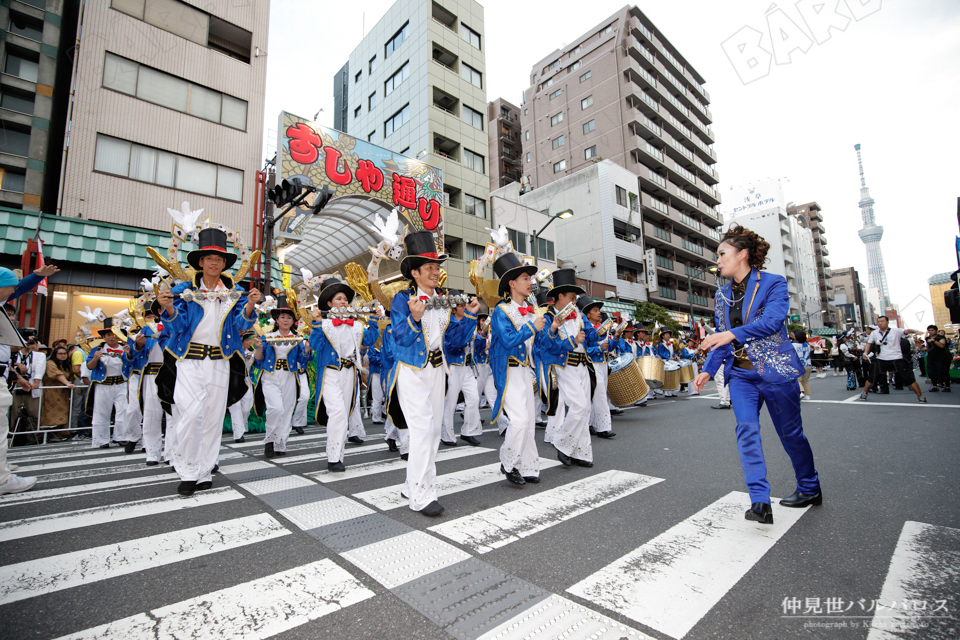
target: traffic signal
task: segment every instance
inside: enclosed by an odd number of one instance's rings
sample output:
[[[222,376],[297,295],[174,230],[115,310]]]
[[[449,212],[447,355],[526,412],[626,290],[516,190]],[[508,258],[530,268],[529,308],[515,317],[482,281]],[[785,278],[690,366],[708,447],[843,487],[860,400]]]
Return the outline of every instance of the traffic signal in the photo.
[[[303,184],[299,178],[293,178],[289,180],[285,179],[280,184],[267,191],[267,197],[278,208],[289,204],[299,197],[303,190]]]
[[[316,193],[312,207],[312,213],[315,214],[319,213],[327,204],[333,195],[327,184],[322,186],[320,191]]]

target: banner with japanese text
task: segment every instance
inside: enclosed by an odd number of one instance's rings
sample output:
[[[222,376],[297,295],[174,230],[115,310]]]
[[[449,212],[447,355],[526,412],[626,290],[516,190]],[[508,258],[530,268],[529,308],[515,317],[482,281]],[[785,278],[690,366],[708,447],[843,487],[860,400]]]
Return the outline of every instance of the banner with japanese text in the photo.
[[[414,230],[428,230],[435,234],[438,253],[443,251],[443,185],[441,171],[433,166],[286,112],[281,112],[279,121],[277,167],[279,180],[296,178],[319,189],[326,185],[333,196],[325,208],[335,205],[335,199],[344,196],[368,196],[382,201],[390,208],[398,208],[402,219]],[[296,233],[304,218],[304,209],[281,225],[281,230]]]

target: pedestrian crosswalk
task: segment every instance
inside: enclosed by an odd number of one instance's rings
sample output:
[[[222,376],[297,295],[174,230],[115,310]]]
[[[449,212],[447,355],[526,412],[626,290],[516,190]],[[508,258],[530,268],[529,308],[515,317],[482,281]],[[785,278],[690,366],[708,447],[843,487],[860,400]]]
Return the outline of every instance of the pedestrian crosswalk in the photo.
[[[618,555],[587,552],[598,540],[580,537],[581,524],[602,517],[604,535],[615,541],[632,533],[628,518],[608,518],[616,512],[664,510],[663,490],[678,481],[662,471],[652,474],[609,468],[565,468],[553,457],[540,458],[541,484],[507,485],[496,454],[501,439],[485,434],[479,447],[442,448],[437,457],[437,493],[454,514],[435,521],[411,514],[402,495],[404,462],[374,433],[362,445],[347,445],[347,472],[331,473],[325,469],[325,433],[313,431],[290,442],[295,455],[265,460],[261,441],[253,433],[240,445],[225,439],[213,488],[186,498],[175,495],[176,474],[167,466],[147,467],[140,456],[68,445],[10,453],[33,467],[39,485],[29,493],[0,496],[0,542],[14,551],[0,556],[0,612],[34,598],[41,608],[57,593],[94,585],[104,597],[127,590],[142,575],[153,576],[155,590],[136,589],[144,601],[105,623],[76,608],[54,632],[30,637],[67,639],[208,637],[213,638],[269,638],[370,600],[411,608],[439,629],[463,640],[541,638],[685,638],[705,620],[808,513],[808,509],[775,508],[776,524],[766,527],[742,518],[750,497],[738,491],[706,499],[638,543],[628,544]],[[883,598],[904,599],[960,590],[960,531],[908,521],[904,527],[883,586]],[[548,564],[560,556],[555,545],[540,545],[540,539],[565,539],[578,567],[568,576],[543,580],[520,573],[526,554]],[[163,580],[182,571],[198,576],[225,571],[231,581],[188,592],[168,592]],[[307,550],[299,560],[277,568],[261,561],[281,548]],[[103,532],[109,526],[112,537],[101,540],[87,532]],[[935,575],[923,589],[917,577]],[[914,621],[903,619],[893,633]],[[888,638],[875,629],[869,638]]]

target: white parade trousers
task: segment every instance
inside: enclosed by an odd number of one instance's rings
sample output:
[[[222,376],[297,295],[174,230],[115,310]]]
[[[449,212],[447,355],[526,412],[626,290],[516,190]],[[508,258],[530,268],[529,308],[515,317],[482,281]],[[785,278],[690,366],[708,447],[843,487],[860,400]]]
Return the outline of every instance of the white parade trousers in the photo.
[[[241,399],[229,408],[231,419],[233,440],[237,440],[244,436],[248,429],[248,422],[254,399],[253,390],[250,388],[248,380],[248,387],[247,391]]]
[[[385,419],[384,411],[385,407],[385,397],[382,386],[380,373],[373,373],[369,375],[369,380],[368,384],[371,388],[372,398],[371,416],[373,424],[380,424],[384,423]]]
[[[547,416],[547,423],[544,438],[544,443],[552,443],[557,436],[561,426],[564,421],[567,410],[562,393],[558,391],[558,401],[555,415],[551,416]]]
[[[156,375],[144,375],[142,386],[143,403],[142,430],[143,447],[146,451],[146,461],[160,461],[162,457],[162,425],[163,411],[156,387]],[[132,401],[137,402],[136,397]]]
[[[461,436],[480,436],[482,432],[481,420],[479,410],[479,394],[476,380],[470,367],[462,366],[451,366],[447,384],[447,389],[443,412],[441,436],[441,440],[448,442],[455,441],[456,437],[454,426],[454,413],[460,392],[463,392],[465,405],[464,412],[464,421],[461,427]]]
[[[292,426],[304,427],[308,424],[307,413],[308,405],[310,398],[309,380],[306,372],[302,372],[297,375],[300,385],[300,392],[297,401],[295,410],[292,419]]]
[[[141,440],[142,434],[142,421],[143,417],[139,405],[138,392],[141,379],[141,374],[132,373],[126,384],[126,408],[124,424],[120,433],[115,427],[114,434],[114,439],[118,441],[137,442]]]
[[[566,455],[576,459],[593,462],[588,422],[591,413],[590,378],[586,365],[558,367],[558,385],[564,401],[570,409],[552,441],[553,446]]]
[[[345,443],[348,436],[348,421],[350,417],[351,410],[350,406],[357,380],[355,367],[343,367],[339,370],[328,369],[324,372],[322,392],[322,398],[327,414],[327,430],[326,453],[328,463],[342,462]]]
[[[402,411],[406,420],[409,433],[409,457],[403,494],[408,496],[410,509],[418,512],[437,499],[435,461],[441,434],[441,425],[444,400],[444,368],[428,364],[424,369],[418,370],[401,363],[398,370],[396,387]]]
[[[94,406],[92,420],[92,447],[99,447],[110,442],[111,438],[110,431],[110,422],[111,410],[115,410],[115,425],[114,430],[115,438],[119,438],[119,434],[123,432],[127,406],[126,399],[126,384],[120,384],[106,385],[97,383],[94,400]]]
[[[501,464],[507,472],[517,469],[523,477],[539,476],[539,456],[535,440],[535,422],[536,418],[534,396],[534,377],[530,367],[509,367],[506,387],[503,394],[502,403],[512,418],[499,453]]]
[[[261,385],[266,407],[264,444],[273,442],[275,451],[286,452],[286,444],[292,429],[292,417],[298,398],[296,386],[297,382],[297,374],[289,371],[277,370],[270,374],[263,372],[261,379]]]
[[[594,397],[592,403],[592,407],[590,423],[598,433],[606,432],[612,430],[612,426],[609,402],[607,397],[608,371],[608,365],[605,363],[594,363],[594,369],[596,373],[597,382]]]
[[[210,482],[213,467],[217,464],[227,400],[230,371],[230,364],[228,359],[214,360],[205,358],[180,360],[177,365],[177,382],[174,395],[174,401],[180,411],[180,420],[176,430],[177,444],[171,461],[182,481]]]

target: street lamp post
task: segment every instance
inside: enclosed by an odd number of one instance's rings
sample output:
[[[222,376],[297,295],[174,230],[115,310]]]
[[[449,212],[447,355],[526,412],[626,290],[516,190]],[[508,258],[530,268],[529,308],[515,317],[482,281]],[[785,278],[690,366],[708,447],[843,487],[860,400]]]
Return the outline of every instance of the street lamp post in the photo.
[[[806,324],[808,329],[812,329],[810,322],[811,316],[817,316],[815,315],[826,313],[825,309],[815,312],[805,312],[806,320]]]
[[[556,219],[568,219],[574,215],[573,209],[566,209],[552,216],[544,226],[538,231],[531,235],[531,247],[534,258],[534,262],[535,266],[538,266],[538,255],[536,246],[536,242],[542,232]]]
[[[695,274],[687,273],[687,287],[688,299],[690,310],[690,321],[692,326],[694,314],[693,311],[693,302],[691,298],[692,289],[691,286],[693,277],[697,277],[704,275],[708,272],[715,275],[718,271],[717,266],[712,266],[705,269],[698,269]]]

